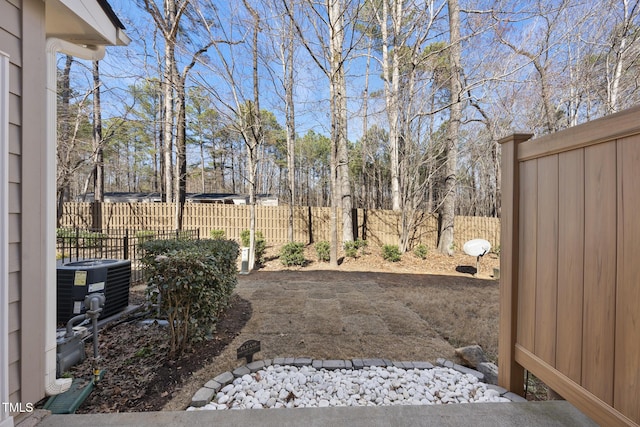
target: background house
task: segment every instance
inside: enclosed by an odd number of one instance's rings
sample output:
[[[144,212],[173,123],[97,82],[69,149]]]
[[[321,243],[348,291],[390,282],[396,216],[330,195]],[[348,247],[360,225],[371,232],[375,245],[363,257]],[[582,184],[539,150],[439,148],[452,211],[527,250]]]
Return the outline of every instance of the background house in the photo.
[[[13,427],[15,416],[30,403],[38,402],[48,394],[63,391],[68,383],[55,377],[55,291],[55,238],[56,54],[60,52],[88,60],[100,60],[105,52],[105,46],[122,45],[129,43],[123,27],[106,0],[0,0],[0,392],[0,427]]]
[[[244,205],[249,204],[249,195],[244,194],[226,193],[186,193],[186,201],[196,203],[214,203]],[[104,195],[104,202],[113,203],[161,202],[161,193],[120,192],[106,192]],[[266,194],[256,194],[256,204],[263,206],[279,206],[279,201],[277,196]],[[94,202],[94,193],[87,193],[76,197],[75,201],[80,202]]]

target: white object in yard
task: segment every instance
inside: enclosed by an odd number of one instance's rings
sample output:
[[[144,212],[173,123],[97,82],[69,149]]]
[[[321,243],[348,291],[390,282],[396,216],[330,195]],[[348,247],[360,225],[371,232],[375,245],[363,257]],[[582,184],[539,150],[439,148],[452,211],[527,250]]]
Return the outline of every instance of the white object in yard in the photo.
[[[477,257],[481,257],[487,253],[491,250],[491,244],[487,240],[481,239],[474,239],[466,242],[463,247],[463,251],[468,255]]]
[[[241,252],[241,269],[240,274],[247,274],[249,273],[248,269],[249,253],[249,248],[247,247],[242,247]]]
[[[476,272],[474,276],[479,272],[479,266],[480,258],[484,255],[489,252],[491,248],[491,244],[487,240],[481,239],[473,239],[466,242],[463,247],[463,251],[468,255],[476,257]]]

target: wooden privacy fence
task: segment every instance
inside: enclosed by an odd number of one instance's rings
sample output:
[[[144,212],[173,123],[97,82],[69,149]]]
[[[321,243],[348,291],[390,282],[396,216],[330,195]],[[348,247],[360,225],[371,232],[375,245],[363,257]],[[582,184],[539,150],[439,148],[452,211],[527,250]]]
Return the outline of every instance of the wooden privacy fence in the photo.
[[[502,224],[500,304],[499,381],[502,386],[519,393],[523,391],[523,368],[531,372],[601,425],[639,425],[640,414],[640,261],[640,107],[528,142],[529,135],[514,135],[502,140]]]
[[[96,203],[70,202],[64,204],[60,227],[100,229],[106,232],[113,230],[166,230],[173,229],[176,205],[172,203]],[[212,230],[224,230],[227,238],[239,240],[241,231],[249,228],[250,207],[243,205],[188,203],[184,206],[183,229],[198,230],[201,237],[208,237]],[[353,221],[357,236],[377,245],[398,244],[401,230],[401,213],[392,211],[354,209]],[[330,208],[312,207],[295,207],[294,212],[294,241],[311,243],[330,239]],[[262,232],[268,244],[285,244],[288,240],[289,206],[256,206],[256,229]],[[455,220],[455,243],[459,250],[468,239],[485,238],[495,247],[500,241],[500,224],[497,218],[458,216]],[[437,244],[437,219],[431,215],[425,215],[419,221],[412,239],[415,244],[421,243],[430,248],[435,248]],[[338,234],[342,235],[342,214],[339,209]]]

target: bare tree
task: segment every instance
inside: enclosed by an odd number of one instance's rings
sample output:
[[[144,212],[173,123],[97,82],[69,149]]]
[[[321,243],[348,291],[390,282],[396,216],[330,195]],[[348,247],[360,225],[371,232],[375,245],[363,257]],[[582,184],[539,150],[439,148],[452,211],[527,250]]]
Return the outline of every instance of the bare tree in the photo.
[[[104,202],[104,157],[103,153],[104,149],[102,130],[102,119],[100,93],[100,88],[101,84],[100,80],[99,61],[94,61],[93,66],[93,80],[94,84],[93,103],[93,144],[95,156],[94,167],[94,200],[97,202]]]
[[[459,130],[462,113],[461,55],[460,18],[460,11],[458,0],[448,0],[450,44],[449,49],[449,61],[451,69],[450,86],[450,93],[451,101],[449,121],[446,140],[446,156],[444,198],[441,209],[438,248],[439,252],[453,255],[455,206],[455,199],[458,147]]]
[[[289,205],[288,234],[289,242],[294,240],[294,210],[297,196],[296,191],[295,168],[296,128],[294,95],[295,79],[294,59],[296,52],[295,28],[292,17],[281,7],[280,0],[270,2],[274,23],[266,29],[273,31],[269,36],[272,45],[271,49],[279,64],[280,70],[270,72],[274,75],[273,79],[274,87],[279,99],[284,106],[286,137],[286,162],[287,166],[286,185],[286,194]],[[295,2],[291,0],[282,0],[290,11],[295,11]],[[266,60],[267,66],[272,61]]]
[[[295,184],[295,156],[296,138],[294,92],[294,56],[295,52],[294,35],[294,27],[291,18],[287,15],[288,21],[286,27],[285,43],[281,45],[281,53],[283,69],[283,86],[285,93],[285,109],[287,140],[287,166],[288,172],[287,179],[290,205],[289,214],[288,237],[292,243],[294,239],[294,210],[296,197]],[[290,8],[293,9],[293,3]]]
[[[302,44],[321,71],[329,79],[331,128],[331,174],[330,178],[331,198],[330,264],[337,267],[338,240],[337,225],[338,207],[342,207],[343,242],[353,240],[351,187],[349,177],[347,143],[347,92],[345,73],[345,65],[349,52],[353,47],[353,43],[345,49],[346,16],[351,6],[351,1],[339,0],[328,0],[322,5],[306,1],[304,9],[307,20],[313,28],[316,39],[312,42],[302,29],[301,24],[295,17],[287,2],[283,0],[283,5],[294,23],[297,34]],[[312,45],[320,44],[320,53],[313,49]]]
[[[162,12],[154,0],[142,0],[144,9],[149,13],[164,38],[163,96],[164,102],[164,109],[163,113],[164,123],[163,134],[164,168],[166,200],[171,202],[174,188],[173,183],[174,176],[173,171],[173,144],[175,116],[174,104],[174,92],[177,69],[175,51],[181,20],[192,0],[163,0],[163,8]]]
[[[619,0],[612,5],[614,10],[618,9],[621,16],[616,20],[610,40],[610,49],[606,57],[605,74],[606,80],[607,105],[606,113],[609,114],[619,111],[621,85],[623,84],[625,69],[638,60],[638,50],[637,42],[640,35],[638,31],[638,18],[640,15],[640,6],[638,1],[623,0]],[[614,7],[617,2],[618,8]]]

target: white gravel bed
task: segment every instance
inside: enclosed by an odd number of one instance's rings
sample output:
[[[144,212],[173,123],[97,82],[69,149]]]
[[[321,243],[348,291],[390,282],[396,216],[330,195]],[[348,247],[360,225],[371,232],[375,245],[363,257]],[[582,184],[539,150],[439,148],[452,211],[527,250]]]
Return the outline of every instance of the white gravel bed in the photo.
[[[299,367],[274,365],[238,378],[221,389],[210,403],[200,408],[190,407],[186,410],[212,410],[309,407],[400,405],[419,405],[482,402],[509,402],[510,400],[500,396],[499,392],[488,387],[471,374],[464,374],[449,368],[437,367],[430,369],[404,369],[393,367],[369,367],[351,370],[346,369],[336,370],[316,369],[310,366]]]

